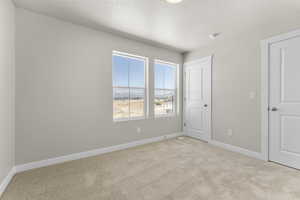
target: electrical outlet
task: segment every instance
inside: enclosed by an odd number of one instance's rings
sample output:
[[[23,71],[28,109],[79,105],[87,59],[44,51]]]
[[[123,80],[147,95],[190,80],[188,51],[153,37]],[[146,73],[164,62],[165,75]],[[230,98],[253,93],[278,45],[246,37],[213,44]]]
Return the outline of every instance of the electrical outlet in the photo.
[[[233,134],[233,130],[232,129],[228,129],[227,131],[227,135],[231,137]]]
[[[137,133],[141,133],[141,128],[139,127],[136,128]]]

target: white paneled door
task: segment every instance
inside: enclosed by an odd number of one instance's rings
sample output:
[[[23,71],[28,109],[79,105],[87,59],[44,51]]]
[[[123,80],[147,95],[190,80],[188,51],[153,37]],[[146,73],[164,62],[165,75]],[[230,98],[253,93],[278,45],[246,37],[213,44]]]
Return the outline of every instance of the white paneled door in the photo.
[[[212,56],[195,61],[189,62],[184,65],[184,100],[184,130],[187,135],[203,140],[208,141],[211,139],[211,76]]]
[[[270,46],[269,62],[270,72],[270,93],[269,95],[270,99],[269,106],[270,104],[269,113],[269,159],[272,161],[296,168],[300,169],[300,37],[295,37],[288,39],[273,43]]]

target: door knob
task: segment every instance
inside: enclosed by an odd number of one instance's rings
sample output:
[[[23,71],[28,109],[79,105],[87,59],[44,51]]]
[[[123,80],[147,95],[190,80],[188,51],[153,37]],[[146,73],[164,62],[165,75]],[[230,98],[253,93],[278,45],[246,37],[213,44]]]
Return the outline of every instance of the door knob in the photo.
[[[272,107],[271,111],[276,112],[274,111],[278,111],[278,108],[274,107]]]

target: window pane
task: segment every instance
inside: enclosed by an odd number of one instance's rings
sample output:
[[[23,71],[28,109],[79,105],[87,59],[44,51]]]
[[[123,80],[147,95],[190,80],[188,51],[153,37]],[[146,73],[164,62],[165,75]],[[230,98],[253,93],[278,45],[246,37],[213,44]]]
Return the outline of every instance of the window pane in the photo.
[[[130,66],[129,70],[130,70],[129,78],[130,78],[129,82],[129,86],[132,87],[139,87],[144,88],[145,86],[145,62],[141,60],[132,59],[131,61],[130,59]]]
[[[131,88],[130,91],[130,116],[131,118],[138,117],[143,117],[144,115],[144,105],[145,93],[145,89],[135,89]]]
[[[176,67],[166,64],[156,63],[155,66],[155,88],[166,89],[175,89],[176,87]]]
[[[128,87],[129,85],[129,71],[130,61],[128,58],[116,55],[114,55],[113,58],[113,86],[116,87],[120,87],[120,86],[124,87]]]
[[[146,80],[145,74],[146,70],[146,59],[136,57],[125,54],[114,52],[113,57],[113,92],[114,100],[113,105],[114,111],[113,115],[114,119],[128,119],[145,116],[145,109],[146,100],[145,102]]]
[[[176,103],[176,71],[177,67],[174,65],[164,63],[156,62],[155,65],[155,115],[167,115],[175,113]]]
[[[175,112],[175,101],[176,97],[175,96],[175,91],[177,90],[169,90],[155,89],[155,115],[162,115],[171,114]]]
[[[164,88],[165,84],[164,70],[164,66],[160,64],[155,64],[155,88]]]
[[[176,85],[175,83],[176,79],[176,68],[171,66],[166,66],[165,69],[165,87],[163,88],[168,89],[175,89]]]
[[[113,96],[114,100],[113,105],[113,111],[114,109],[113,118],[116,119],[125,119],[129,118],[129,89],[127,88],[114,88],[113,91]]]

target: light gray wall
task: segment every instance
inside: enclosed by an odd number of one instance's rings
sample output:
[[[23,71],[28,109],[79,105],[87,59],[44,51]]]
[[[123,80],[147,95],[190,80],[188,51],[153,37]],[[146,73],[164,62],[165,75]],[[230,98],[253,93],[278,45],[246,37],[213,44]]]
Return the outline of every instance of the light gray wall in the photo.
[[[15,26],[14,17],[14,6],[11,0],[1,0],[0,3],[0,184],[7,175],[14,165],[14,30]]]
[[[268,37],[293,30],[300,26],[300,22],[294,21],[289,23],[270,24],[264,27],[260,27],[244,35],[229,39],[225,41],[221,38],[211,42],[211,45],[200,48],[196,51],[188,53],[184,56],[185,61],[190,61],[214,54],[212,73],[212,116],[213,138],[218,141],[240,147],[250,150],[260,152],[261,148],[260,113],[260,92],[261,94],[260,86],[261,70],[260,61],[260,41]],[[227,133],[228,129],[233,129],[233,135],[229,136]],[[256,95],[255,99],[250,99],[250,95],[253,91]]]
[[[162,119],[153,119],[115,123],[112,120],[112,61],[111,57],[112,49],[149,57],[150,61],[150,83],[153,83],[153,59],[155,58],[174,62],[182,64],[182,54],[154,47],[105,33],[72,24],[17,8],[16,15],[16,129],[16,165],[94,149],[162,135],[181,131],[181,116]],[[142,127],[142,132],[137,134],[136,127]],[[153,94],[153,85],[150,85],[150,95]],[[150,110],[154,110],[151,104]]]

